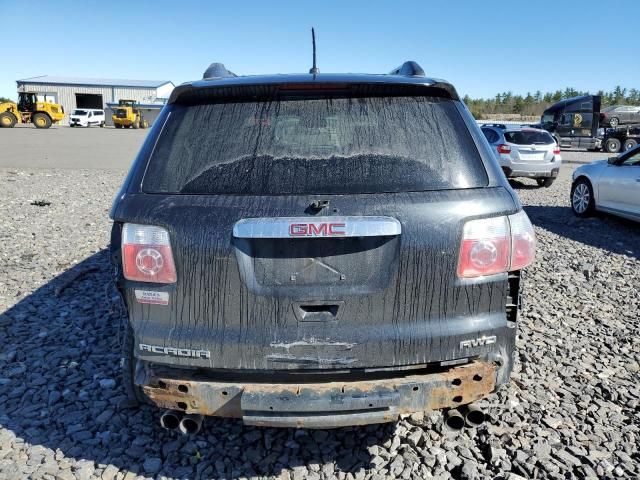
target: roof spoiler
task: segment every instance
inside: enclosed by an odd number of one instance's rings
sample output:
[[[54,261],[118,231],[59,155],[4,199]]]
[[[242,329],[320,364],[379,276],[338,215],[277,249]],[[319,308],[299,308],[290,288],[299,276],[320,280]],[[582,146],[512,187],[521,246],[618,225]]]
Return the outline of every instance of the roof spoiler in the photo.
[[[424,77],[425,73],[421,66],[417,62],[413,61],[407,61],[403,63],[403,64],[389,72],[389,75],[393,75],[412,76]]]
[[[212,63],[205,71],[203,75],[203,79],[222,78],[237,77],[236,74],[226,69],[223,63]]]

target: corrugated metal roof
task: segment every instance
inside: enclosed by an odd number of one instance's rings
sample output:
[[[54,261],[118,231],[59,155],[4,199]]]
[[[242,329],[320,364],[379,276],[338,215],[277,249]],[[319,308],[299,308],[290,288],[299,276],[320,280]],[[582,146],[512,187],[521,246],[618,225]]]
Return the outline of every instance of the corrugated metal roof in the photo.
[[[24,83],[37,84],[75,85],[91,86],[114,87],[152,88],[156,88],[173,82],[165,80],[164,81],[154,80],[129,80],[117,79],[95,78],[72,77],[44,75],[18,80],[17,81],[18,84]]]

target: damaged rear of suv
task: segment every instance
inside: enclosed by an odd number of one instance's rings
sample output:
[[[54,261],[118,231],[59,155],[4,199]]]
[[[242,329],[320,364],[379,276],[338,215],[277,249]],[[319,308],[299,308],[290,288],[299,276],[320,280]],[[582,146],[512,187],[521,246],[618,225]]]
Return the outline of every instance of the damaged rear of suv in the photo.
[[[437,409],[455,409],[486,396],[508,380],[513,365],[521,270],[533,260],[535,244],[532,226],[501,171],[483,135],[450,83],[427,78],[414,62],[408,62],[388,75],[322,74],[238,77],[219,67],[217,76],[177,87],[146,140],[114,204],[111,246],[118,286],[128,309],[129,326],[124,358],[124,380],[132,396],[166,409],[163,426],[196,432],[204,415],[242,418],[245,424],[291,427],[325,428],[395,421],[402,414]]]

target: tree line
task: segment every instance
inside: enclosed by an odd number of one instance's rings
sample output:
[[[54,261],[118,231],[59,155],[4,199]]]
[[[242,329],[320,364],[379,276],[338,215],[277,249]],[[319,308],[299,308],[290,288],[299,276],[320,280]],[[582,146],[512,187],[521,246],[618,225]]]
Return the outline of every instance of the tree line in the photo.
[[[560,100],[583,95],[590,95],[590,92],[567,88],[553,92],[542,93],[541,91],[529,92],[525,95],[515,95],[510,92],[498,93],[494,98],[484,99],[473,99],[466,95],[464,101],[476,119],[480,120],[492,115],[518,114],[524,116],[532,116],[539,117],[546,108]],[[640,105],[640,90],[635,88],[629,89],[617,86],[613,90],[607,92],[600,90],[594,94],[602,96],[602,106],[622,104],[629,105]]]

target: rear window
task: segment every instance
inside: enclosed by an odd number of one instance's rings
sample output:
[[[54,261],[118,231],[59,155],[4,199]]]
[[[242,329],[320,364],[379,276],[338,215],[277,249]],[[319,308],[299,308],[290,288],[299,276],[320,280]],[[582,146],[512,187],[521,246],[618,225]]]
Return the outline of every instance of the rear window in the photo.
[[[524,131],[505,132],[504,134],[506,142],[519,145],[531,145],[535,144],[542,145],[549,145],[555,143],[554,139],[549,133],[540,131],[532,131],[522,130]]]
[[[487,140],[491,143],[495,143],[499,140],[499,136],[497,132],[496,132],[492,129],[488,129],[483,128],[482,131]]]
[[[280,195],[287,194],[399,192],[484,187],[488,180],[476,147],[464,122],[453,101],[429,97],[368,97],[364,98],[283,99],[236,103],[213,103],[197,105],[174,105],[157,142],[143,181],[143,191],[151,193]]]

